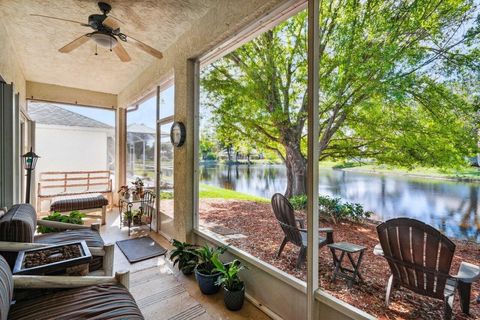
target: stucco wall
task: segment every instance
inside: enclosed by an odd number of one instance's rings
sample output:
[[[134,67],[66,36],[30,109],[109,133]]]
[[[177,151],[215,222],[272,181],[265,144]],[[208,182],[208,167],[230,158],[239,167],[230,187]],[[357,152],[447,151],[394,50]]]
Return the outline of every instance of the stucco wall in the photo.
[[[37,163],[36,172],[52,171],[107,170],[107,130],[90,128],[70,127],[50,126],[37,124],[36,129],[36,153],[41,156]]]
[[[16,53],[9,38],[5,28],[2,22],[0,20],[0,76],[8,83],[14,82],[15,87],[16,91],[20,93],[20,107],[25,109],[26,85],[26,81],[20,64],[16,57]]]
[[[26,84],[26,94],[27,98],[37,100],[62,103],[76,105],[92,106],[110,109],[115,109],[117,106],[117,96],[113,94],[99,92],[61,86],[57,85],[27,81]]]

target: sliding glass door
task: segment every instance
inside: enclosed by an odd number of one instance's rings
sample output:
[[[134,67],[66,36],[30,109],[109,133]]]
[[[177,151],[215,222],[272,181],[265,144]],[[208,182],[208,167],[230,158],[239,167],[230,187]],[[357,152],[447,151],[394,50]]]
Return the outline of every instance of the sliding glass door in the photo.
[[[159,118],[157,122],[157,171],[158,205],[160,225],[158,229],[161,234],[168,238],[173,238],[175,234],[174,217],[174,150],[170,140],[170,129],[173,123],[174,107],[174,93],[173,80],[160,88]]]

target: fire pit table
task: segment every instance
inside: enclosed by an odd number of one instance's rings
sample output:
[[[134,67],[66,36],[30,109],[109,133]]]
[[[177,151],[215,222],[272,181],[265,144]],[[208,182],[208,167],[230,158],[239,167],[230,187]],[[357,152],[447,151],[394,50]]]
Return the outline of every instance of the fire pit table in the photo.
[[[24,274],[35,275],[50,275],[55,274],[78,275],[86,275],[89,271],[88,265],[92,258],[92,256],[87,246],[85,241],[66,242],[59,245],[46,246],[41,248],[19,251],[12,274],[20,275]]]

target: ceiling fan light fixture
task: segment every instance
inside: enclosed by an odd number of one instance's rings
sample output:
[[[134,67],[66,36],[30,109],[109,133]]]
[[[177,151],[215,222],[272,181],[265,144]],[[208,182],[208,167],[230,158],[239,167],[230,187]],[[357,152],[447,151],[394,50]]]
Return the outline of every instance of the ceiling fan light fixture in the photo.
[[[115,37],[107,33],[99,31],[95,31],[97,32],[93,32],[90,36],[99,46],[110,49],[115,47],[117,45],[118,41]]]

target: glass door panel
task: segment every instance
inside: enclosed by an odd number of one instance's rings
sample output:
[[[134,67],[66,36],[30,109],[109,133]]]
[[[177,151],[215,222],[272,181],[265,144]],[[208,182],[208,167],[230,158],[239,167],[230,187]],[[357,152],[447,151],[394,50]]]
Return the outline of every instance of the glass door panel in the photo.
[[[173,237],[175,233],[174,224],[174,189],[173,160],[173,147],[170,141],[170,133],[169,135],[170,128],[173,122],[159,125],[160,129],[160,155],[159,159],[160,165],[160,181],[159,185],[160,193],[159,191],[160,197],[159,207],[160,213],[160,231],[169,237]]]
[[[174,150],[170,140],[170,129],[173,123],[174,107],[174,86],[167,84],[165,89],[161,90],[159,98],[159,118],[157,124],[157,176],[158,198],[159,224],[158,231],[168,238],[172,238],[175,236],[174,215]],[[174,84],[173,81],[169,83]]]

